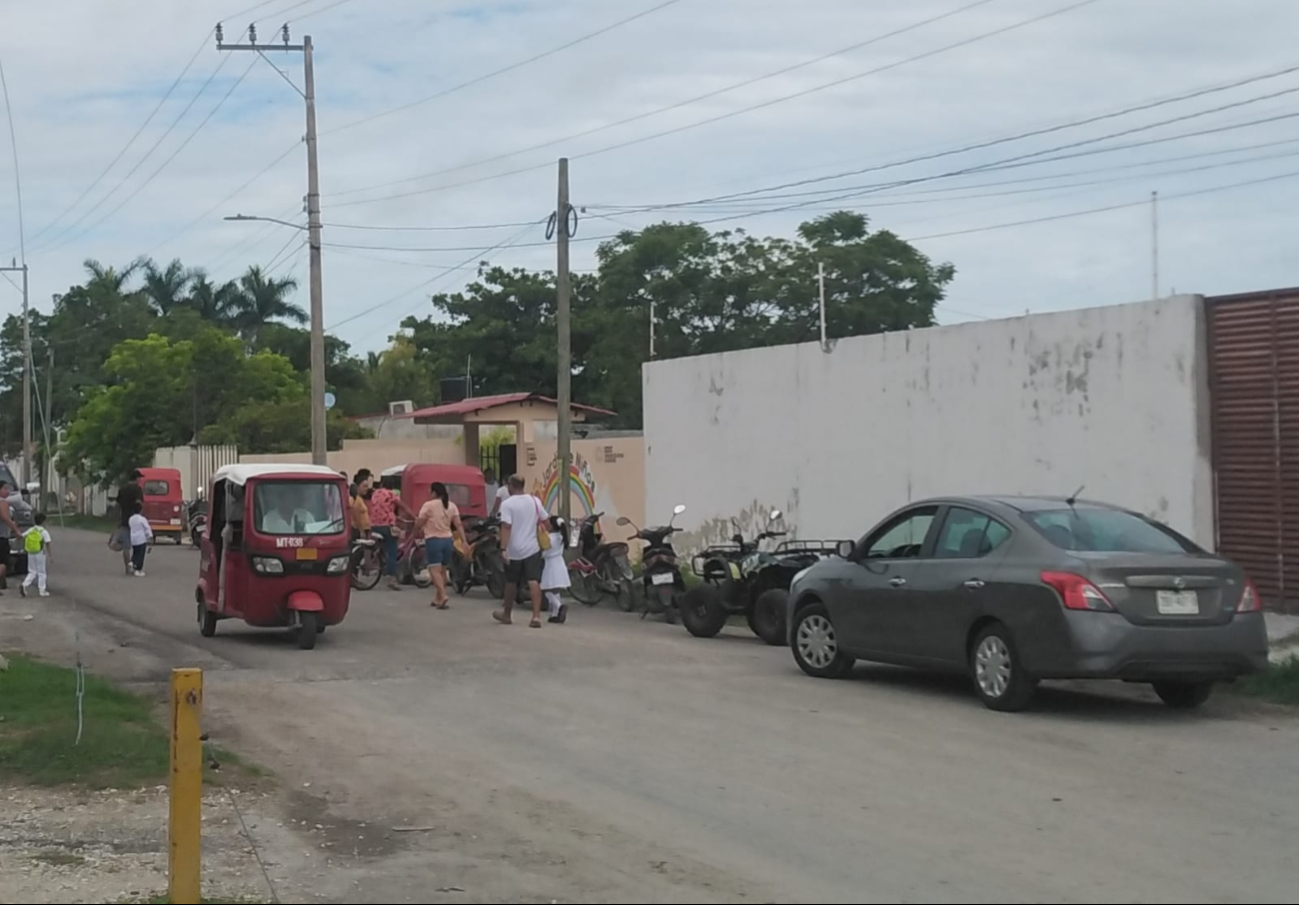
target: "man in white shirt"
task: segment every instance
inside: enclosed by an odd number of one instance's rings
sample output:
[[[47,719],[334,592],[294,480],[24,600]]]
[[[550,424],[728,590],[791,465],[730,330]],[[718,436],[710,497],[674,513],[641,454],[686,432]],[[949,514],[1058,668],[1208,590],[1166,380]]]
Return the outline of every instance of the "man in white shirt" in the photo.
[[[518,474],[509,477],[506,487],[508,494],[499,508],[502,523],[500,539],[505,565],[505,582],[503,608],[492,615],[501,624],[510,624],[518,587],[522,583],[527,582],[533,609],[531,627],[540,629],[542,601],[540,582],[543,570],[543,558],[538,536],[538,525],[545,517],[544,509],[535,497],[525,492],[525,480]]]

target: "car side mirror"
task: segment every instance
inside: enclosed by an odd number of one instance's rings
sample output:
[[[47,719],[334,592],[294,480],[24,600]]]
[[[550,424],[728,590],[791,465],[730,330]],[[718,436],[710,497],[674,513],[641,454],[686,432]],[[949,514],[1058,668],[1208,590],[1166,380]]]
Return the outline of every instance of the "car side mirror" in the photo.
[[[836,550],[837,555],[844,559],[851,559],[855,553],[856,545],[853,541],[847,540],[842,540],[837,543]]]

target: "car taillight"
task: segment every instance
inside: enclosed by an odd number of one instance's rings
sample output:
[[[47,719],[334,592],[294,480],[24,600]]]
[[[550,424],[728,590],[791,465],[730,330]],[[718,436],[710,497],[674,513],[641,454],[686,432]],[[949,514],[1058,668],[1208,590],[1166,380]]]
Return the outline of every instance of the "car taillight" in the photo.
[[[1041,573],[1041,580],[1058,592],[1065,607],[1072,610],[1104,611],[1109,612],[1114,610],[1113,605],[1103,592],[1085,577],[1071,573],[1046,571]]]
[[[1236,613],[1244,613],[1257,612],[1261,611],[1262,607],[1261,599],[1255,586],[1252,580],[1246,577],[1244,589],[1240,600],[1236,609]]]

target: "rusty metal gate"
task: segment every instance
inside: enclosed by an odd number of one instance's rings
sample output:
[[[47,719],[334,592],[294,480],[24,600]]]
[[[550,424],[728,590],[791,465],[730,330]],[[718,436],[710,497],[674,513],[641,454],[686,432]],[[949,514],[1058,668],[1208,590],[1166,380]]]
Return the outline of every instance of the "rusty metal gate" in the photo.
[[[1299,613],[1299,288],[1206,299],[1210,369],[1216,514],[1218,550],[1247,569],[1269,608]]]

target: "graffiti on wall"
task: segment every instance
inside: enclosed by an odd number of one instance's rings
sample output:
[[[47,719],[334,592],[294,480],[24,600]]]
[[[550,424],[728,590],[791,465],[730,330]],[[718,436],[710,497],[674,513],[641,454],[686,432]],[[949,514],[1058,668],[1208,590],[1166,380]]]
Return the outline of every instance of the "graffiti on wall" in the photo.
[[[587,517],[597,512],[596,503],[597,485],[587,460],[579,453],[573,452],[572,462],[568,470],[568,489],[570,494],[577,499]],[[558,512],[561,488],[560,463],[557,455],[538,481],[534,482],[533,492],[539,497],[549,512]]]

